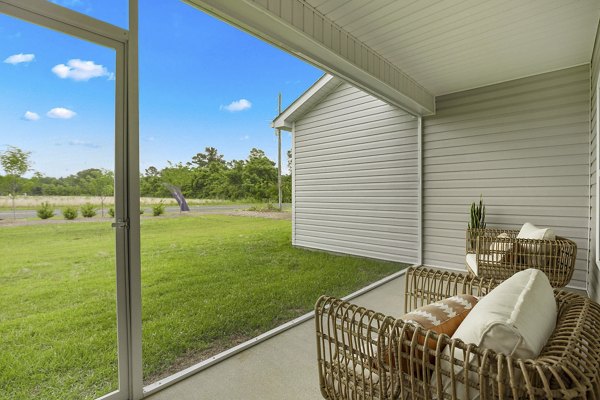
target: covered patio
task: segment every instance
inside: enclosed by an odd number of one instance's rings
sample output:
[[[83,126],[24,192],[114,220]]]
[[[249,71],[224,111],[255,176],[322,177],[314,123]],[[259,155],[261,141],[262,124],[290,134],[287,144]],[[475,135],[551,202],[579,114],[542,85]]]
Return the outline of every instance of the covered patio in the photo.
[[[334,114],[321,110],[303,128],[295,118],[281,119],[275,127],[297,133],[301,127],[313,135],[344,135],[355,129],[368,136],[375,128],[372,112],[396,133],[395,123],[403,125],[403,156],[361,141],[368,154],[354,153],[342,144],[328,147],[305,164],[334,169],[313,171],[315,181],[327,173],[344,192],[335,202],[327,186],[293,198],[294,245],[348,253],[374,257],[383,250],[380,244],[369,245],[383,236],[366,237],[363,231],[377,231],[378,221],[388,220],[392,231],[385,246],[402,250],[386,252],[385,259],[464,272],[465,234],[470,203],[483,194],[488,208],[488,225],[516,229],[526,221],[555,229],[557,234],[572,239],[578,248],[574,274],[568,287],[600,302],[600,261],[598,255],[598,139],[600,51],[600,5],[597,0],[493,1],[297,0],[184,0],[191,5],[264,40],[326,71],[357,96],[352,103],[338,93],[314,90],[302,105],[307,113],[321,101],[332,100],[327,106]],[[319,399],[314,324],[309,315],[290,323],[267,340],[245,342],[239,350],[221,355],[154,384],[143,388],[141,369],[141,305],[139,243],[139,179],[137,123],[137,1],[131,0],[129,34],[122,71],[128,79],[120,83],[127,105],[121,120],[127,141],[125,161],[118,166],[126,178],[121,195],[123,202],[119,220],[127,263],[121,281],[119,312],[126,324],[120,324],[120,392],[105,398],[194,399],[198,398]],[[357,304],[394,316],[402,316],[405,283],[401,275],[351,300]],[[42,1],[0,0],[16,16],[24,9],[49,25],[61,15],[43,15],[53,10]],[[405,180],[388,189],[385,180],[374,182],[384,168],[392,176],[402,175]],[[303,232],[297,213],[311,211],[315,218]],[[307,188],[294,180],[294,194]],[[346,175],[344,170],[380,172]],[[78,20],[77,29],[86,31],[85,23],[89,20]],[[350,163],[370,156],[364,163]]]
[[[313,317],[273,337],[227,359],[199,373],[182,380],[167,388],[147,397],[153,400],[163,400],[174,399],[189,400],[201,398],[244,399],[254,400],[267,399],[319,399],[323,398],[318,385],[317,354],[315,343],[315,322]],[[403,314],[405,298],[404,294],[406,286],[405,273],[362,294],[347,297],[348,301],[393,317],[399,317]],[[585,291],[570,289],[574,292],[585,295]]]
[[[332,77],[324,77],[274,120],[273,127],[292,132],[294,142],[293,243],[298,246],[368,256],[381,252],[382,258],[452,270],[464,270],[465,236],[469,204],[483,194],[488,206],[488,226],[517,229],[527,220],[553,229],[576,242],[578,250],[574,273],[568,287],[598,300],[599,274],[596,259],[596,135],[600,5],[596,2],[548,2],[543,4],[512,2],[422,2],[260,1],[225,4],[216,1],[190,0],[192,4],[326,70]],[[208,390],[210,383],[227,376],[240,383],[212,393],[216,396],[235,396],[239,387],[258,391],[257,398],[319,398],[314,365],[313,323],[307,322],[178,384],[162,393],[183,396]],[[401,277],[352,301],[359,305],[396,316],[402,314],[404,282]],[[384,220],[397,225],[395,244],[385,244],[392,232],[377,233],[377,226]],[[395,132],[404,141],[385,147],[372,144]],[[398,174],[403,176],[402,181],[392,180]]]

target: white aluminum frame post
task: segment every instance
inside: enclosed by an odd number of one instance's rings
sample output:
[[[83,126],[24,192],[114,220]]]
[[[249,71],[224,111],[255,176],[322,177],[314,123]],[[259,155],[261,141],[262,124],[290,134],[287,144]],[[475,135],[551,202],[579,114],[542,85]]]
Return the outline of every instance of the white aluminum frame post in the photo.
[[[600,247],[600,165],[598,164],[600,161],[600,146],[597,141],[600,140],[600,119],[600,78],[596,83],[596,87],[591,89],[596,91],[596,107],[594,111],[596,114],[596,166],[595,170],[596,174],[596,205],[595,203],[596,223],[594,229],[595,238],[594,249],[596,263],[596,267],[600,269],[600,254],[597,252]],[[589,286],[589,277],[588,275],[587,285]],[[589,276],[589,270],[588,271]]]
[[[115,209],[117,322],[119,382],[119,389],[102,397],[103,400],[141,399],[143,395],[141,341],[141,279],[140,268],[139,179],[138,88],[137,33],[138,0],[129,0],[129,31],[43,0],[0,0],[0,13],[106,47],[114,49],[116,53],[115,126]]]

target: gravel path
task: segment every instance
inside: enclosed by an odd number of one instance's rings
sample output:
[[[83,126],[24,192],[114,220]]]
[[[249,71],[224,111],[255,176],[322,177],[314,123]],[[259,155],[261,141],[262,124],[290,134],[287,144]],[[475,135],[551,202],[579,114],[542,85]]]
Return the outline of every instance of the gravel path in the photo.
[[[225,215],[238,216],[243,216],[261,218],[275,219],[286,220],[291,220],[291,212],[284,211],[282,212],[269,212],[247,211],[237,211],[233,212],[224,213]]]
[[[98,217],[88,218],[83,218],[80,216],[75,220],[66,220],[62,216],[44,220],[38,219],[16,219],[8,218],[0,219],[0,227],[23,226],[54,224],[69,224],[80,223],[105,222],[108,224],[113,222],[112,218],[105,217],[105,218]],[[284,220],[291,220],[291,212],[287,211],[281,212],[264,212],[239,210],[233,211],[229,208],[218,210],[212,208],[203,212],[193,211],[189,214],[184,212],[183,216],[192,216],[206,214],[218,214],[223,215],[238,216]],[[168,212],[159,218],[176,218],[180,216],[178,212]],[[141,219],[156,218],[150,215],[142,215]]]

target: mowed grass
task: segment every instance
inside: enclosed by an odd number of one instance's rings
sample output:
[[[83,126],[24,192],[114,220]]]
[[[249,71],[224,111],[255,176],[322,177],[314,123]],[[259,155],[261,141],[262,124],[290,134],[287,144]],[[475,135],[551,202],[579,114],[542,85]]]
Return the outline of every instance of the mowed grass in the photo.
[[[309,311],[320,294],[342,296],[400,269],[405,265],[297,249],[291,246],[291,221],[215,215],[191,216],[148,219],[142,221],[143,350],[144,375],[146,383],[199,361],[215,353]],[[0,398],[80,399],[97,397],[117,388],[114,250],[114,234],[107,222],[97,223],[6,227],[0,229],[0,249],[3,255],[0,270]]]

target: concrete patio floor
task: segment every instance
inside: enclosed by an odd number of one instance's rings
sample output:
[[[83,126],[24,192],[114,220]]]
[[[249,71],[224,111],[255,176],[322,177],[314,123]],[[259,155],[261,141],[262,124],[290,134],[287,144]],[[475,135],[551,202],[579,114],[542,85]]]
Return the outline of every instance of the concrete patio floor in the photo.
[[[313,318],[231,357],[148,397],[151,400],[202,400],[206,399],[241,400],[270,400],[274,399],[297,400],[313,400],[322,399],[319,387],[317,370],[314,319]],[[398,317],[404,314],[404,302],[405,280],[403,275],[351,300],[351,302],[379,311],[387,315]],[[567,289],[584,295],[584,291]]]
[[[319,388],[317,369],[314,318],[303,323],[231,357],[146,398],[153,400],[170,400],[233,399],[255,400],[284,399],[288,400],[301,399],[322,399]],[[394,316],[402,316],[404,307],[404,275],[351,300],[354,303]]]

